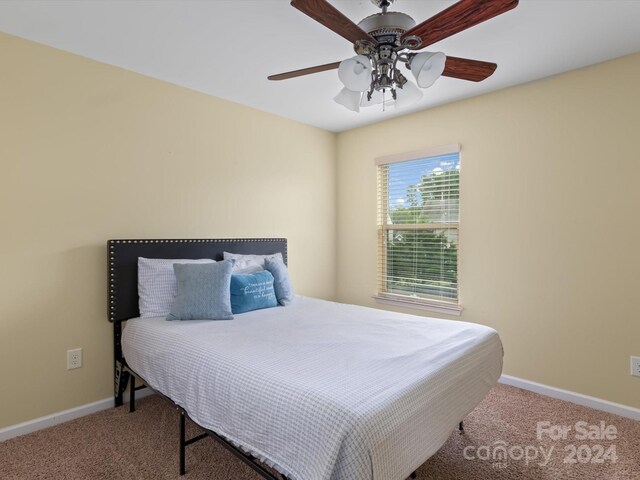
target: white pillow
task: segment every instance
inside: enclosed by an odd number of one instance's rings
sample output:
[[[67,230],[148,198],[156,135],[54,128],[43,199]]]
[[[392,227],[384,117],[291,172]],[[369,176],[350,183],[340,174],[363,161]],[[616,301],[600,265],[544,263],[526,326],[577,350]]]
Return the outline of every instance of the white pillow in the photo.
[[[246,260],[236,260],[232,269],[232,274],[252,274],[264,270],[264,268],[254,262]]]
[[[173,267],[175,263],[185,264],[196,263],[216,263],[211,259],[154,259],[138,257],[138,281],[139,309],[141,317],[165,317],[169,314],[176,297],[177,291],[177,283]]]
[[[233,270],[233,274],[246,273],[253,273],[264,269],[264,263],[266,258],[277,259],[283,262],[283,257],[280,252],[273,254],[265,255],[243,254],[236,254],[227,252],[223,252],[223,256],[224,260],[235,260],[235,264]]]

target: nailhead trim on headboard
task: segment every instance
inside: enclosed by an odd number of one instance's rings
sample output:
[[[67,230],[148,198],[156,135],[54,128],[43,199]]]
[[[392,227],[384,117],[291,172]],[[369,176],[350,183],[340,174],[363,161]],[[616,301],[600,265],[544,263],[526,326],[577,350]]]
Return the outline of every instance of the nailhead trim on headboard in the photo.
[[[161,243],[165,244],[182,243],[204,243],[221,244],[256,243],[254,244],[267,243],[278,244],[284,247],[283,255],[286,263],[287,257],[287,242],[285,238],[246,238],[242,239],[151,239],[147,240],[143,239],[138,239],[108,240],[108,266],[109,270],[108,275],[109,282],[108,283],[109,319],[111,322],[116,321],[116,277],[115,273],[117,246],[124,244],[148,244]]]

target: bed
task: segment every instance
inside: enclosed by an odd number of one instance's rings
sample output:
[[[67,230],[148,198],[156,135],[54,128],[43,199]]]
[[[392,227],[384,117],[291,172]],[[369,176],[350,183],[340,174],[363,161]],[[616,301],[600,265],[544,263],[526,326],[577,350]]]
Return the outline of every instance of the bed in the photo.
[[[167,321],[163,318],[137,318],[136,261],[139,256],[151,258],[220,258],[223,250],[244,253],[287,253],[285,239],[215,240],[115,240],[109,242],[109,284],[110,318],[114,323],[116,405],[121,405],[124,388],[129,380],[133,401],[136,377],[177,406],[181,417],[181,473],[184,473],[184,446],[202,438],[184,439],[184,418],[188,417],[267,478],[278,478],[273,471],[290,480],[403,480],[441,447],[454,429],[495,384],[502,370],[502,346],[495,330],[475,324],[426,318],[298,296],[291,305],[238,314],[233,321]],[[122,321],[128,320],[123,334]]]

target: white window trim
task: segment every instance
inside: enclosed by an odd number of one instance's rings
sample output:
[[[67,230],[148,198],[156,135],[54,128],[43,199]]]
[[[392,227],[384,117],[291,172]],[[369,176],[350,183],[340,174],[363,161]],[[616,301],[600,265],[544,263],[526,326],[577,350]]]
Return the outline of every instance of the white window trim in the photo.
[[[375,159],[375,164],[376,166],[421,159],[427,157],[439,156],[454,153],[458,153],[462,150],[460,144],[457,143],[451,144],[427,148],[414,151],[391,155],[379,157]]]
[[[427,311],[431,312],[456,316],[460,316],[464,308],[458,303],[439,302],[435,300],[421,299],[412,300],[406,297],[395,297],[390,294],[378,294],[371,297],[378,303]]]
[[[414,298],[381,292],[371,297],[379,303],[408,308],[455,316],[460,316],[463,310],[458,289],[458,298],[456,302],[451,302],[441,301],[424,298]],[[386,165],[401,162],[416,160],[423,158],[461,152],[461,145],[458,143],[454,143],[407,152],[379,157],[374,160],[376,166]]]

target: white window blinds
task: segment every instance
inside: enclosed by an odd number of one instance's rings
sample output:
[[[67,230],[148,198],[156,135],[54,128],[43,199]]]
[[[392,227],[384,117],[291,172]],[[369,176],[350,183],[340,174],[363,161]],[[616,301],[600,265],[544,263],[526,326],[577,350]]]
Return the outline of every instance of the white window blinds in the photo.
[[[409,154],[377,159],[378,181],[378,298],[421,304],[458,304],[458,236],[459,222],[460,168],[459,145],[451,145]]]

